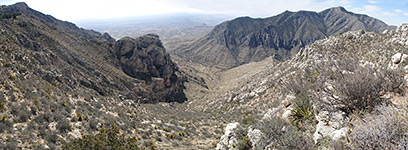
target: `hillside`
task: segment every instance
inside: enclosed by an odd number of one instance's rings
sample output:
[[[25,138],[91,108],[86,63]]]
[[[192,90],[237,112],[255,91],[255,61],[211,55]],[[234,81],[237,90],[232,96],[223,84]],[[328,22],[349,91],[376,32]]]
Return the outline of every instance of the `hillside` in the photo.
[[[407,147],[406,133],[407,121],[404,117],[408,115],[406,97],[407,90],[405,77],[407,73],[408,33],[408,25],[403,25],[394,30],[385,31],[381,33],[369,32],[363,30],[348,32],[317,41],[310,45],[303,48],[291,59],[262,71],[252,76],[245,84],[237,85],[236,88],[205,103],[212,103],[211,108],[218,107],[231,111],[248,111],[257,112],[242,119],[228,124],[218,144],[216,149],[269,149],[358,149],[362,148],[373,149],[403,149]],[[256,63],[266,63],[262,61]]]
[[[24,3],[0,7],[0,149],[222,149],[406,149],[408,144],[407,80],[408,58],[408,24],[378,33],[388,27],[377,20],[361,15],[350,13],[341,8],[332,8],[319,13],[309,12],[284,12],[280,24],[295,17],[320,16],[337,23],[315,27],[328,27],[324,31],[333,35],[327,35],[299,49],[298,53],[284,59],[273,55],[229,69],[205,65],[177,56],[170,57],[158,35],[148,34],[135,38],[126,37],[116,40],[108,34],[80,28],[73,24],[59,20],[31,9]],[[250,24],[251,35],[266,21],[279,23],[278,16],[265,19],[238,18],[247,23],[228,25],[246,32],[245,25]],[[343,32],[347,27],[363,27],[367,30]],[[321,32],[305,32],[309,36],[324,34],[321,28]],[[320,22],[304,21],[304,26]],[[350,20],[350,16],[360,16]]]
[[[224,68],[230,68],[254,61],[260,61],[271,56],[280,61],[287,60],[297,53],[299,49],[317,40],[348,31],[365,30],[380,32],[385,30],[394,28],[377,19],[365,15],[355,14],[346,10],[342,6],[325,10],[321,12],[312,12],[306,11],[292,12],[286,11],[276,16],[262,19],[256,19],[248,17],[242,17],[219,24],[207,35],[192,43],[187,45],[181,46],[172,53],[185,59],[189,60],[210,66],[216,66]]]
[[[95,31],[82,29],[71,23],[62,21],[29,8],[25,3],[18,3],[14,5],[0,7],[0,77],[0,149],[13,149],[17,147],[31,149],[58,148],[62,145],[88,134],[94,134],[100,129],[109,128],[114,125],[120,129],[122,133],[130,133],[137,129],[141,131],[131,135],[138,138],[138,145],[142,147],[152,146],[149,141],[156,136],[163,139],[162,147],[171,146],[170,141],[175,138],[167,140],[165,134],[151,134],[155,130],[160,130],[150,124],[168,128],[166,133],[174,135],[196,127],[196,123],[191,121],[191,116],[187,116],[180,120],[173,114],[184,115],[193,115],[196,113],[186,112],[180,104],[147,105],[142,103],[178,102],[182,103],[186,100],[183,90],[184,78],[179,75],[178,67],[166,52],[158,36],[153,34],[149,34],[136,38],[123,38],[116,41],[107,34],[101,34]],[[198,136],[199,130],[193,130],[183,136]],[[188,124],[192,127],[179,128],[177,124]],[[167,121],[175,120],[173,124],[163,124]],[[204,141],[206,138],[194,138]],[[199,115],[206,118],[208,115]],[[191,141],[185,143],[196,142],[201,141]],[[180,136],[176,138],[185,138]]]

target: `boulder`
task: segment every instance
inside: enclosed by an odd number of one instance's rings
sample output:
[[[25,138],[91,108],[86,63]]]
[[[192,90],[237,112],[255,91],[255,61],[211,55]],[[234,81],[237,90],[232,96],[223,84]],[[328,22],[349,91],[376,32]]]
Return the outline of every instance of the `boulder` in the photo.
[[[236,149],[234,145],[237,145],[238,141],[238,140],[235,136],[234,129],[238,128],[240,124],[237,122],[233,122],[235,123],[230,123],[226,126],[224,135],[221,138],[217,145],[216,150],[232,150]]]
[[[347,118],[344,112],[339,111],[335,112],[323,111],[316,115],[316,119],[318,122],[315,133],[313,135],[313,139],[315,143],[319,143],[320,141],[326,137],[329,137],[334,141],[338,140],[344,137],[349,130],[349,128],[345,125]]]
[[[263,133],[258,129],[254,129],[250,128],[248,129],[248,133],[247,135],[249,139],[252,144],[253,147],[259,146],[259,144],[263,137]]]
[[[178,69],[177,65],[171,60],[170,56],[166,51],[161,42],[158,35],[152,34],[147,34],[147,35],[134,39],[126,37],[115,42],[116,55],[124,73],[131,77],[145,81],[146,85],[146,90],[135,89],[134,92],[129,93],[128,98],[132,99],[144,95],[143,97],[147,97],[150,99],[140,102],[184,102],[186,98],[183,92],[183,84],[184,80],[183,77],[177,75]]]
[[[408,56],[408,55],[400,53],[397,53],[393,55],[391,59],[394,64],[399,64],[403,63]]]

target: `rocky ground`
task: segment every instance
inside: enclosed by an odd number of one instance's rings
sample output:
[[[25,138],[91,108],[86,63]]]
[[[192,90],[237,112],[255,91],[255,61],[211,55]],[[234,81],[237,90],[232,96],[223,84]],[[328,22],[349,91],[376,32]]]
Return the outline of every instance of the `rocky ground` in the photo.
[[[332,149],[362,149],[381,148],[402,149],[406,148],[406,132],[407,123],[404,117],[396,116],[407,116],[406,91],[406,64],[408,25],[401,25],[398,29],[379,33],[360,31],[349,32],[318,41],[303,49],[292,59],[269,69],[274,71],[262,72],[258,79],[252,79],[251,89],[267,89],[253,94],[244,87],[237,91],[237,100],[241,100],[238,105],[243,107],[248,103],[262,104],[261,99],[265,98],[269,101],[278,100],[278,105],[258,108],[264,110],[262,118],[256,119],[255,123],[246,124],[241,122],[229,123],[226,128],[225,132],[217,146],[217,149],[243,149],[247,147],[257,149],[313,149],[317,148]],[[256,95],[251,100],[243,101],[239,98],[248,95]],[[272,97],[262,97],[260,93],[265,93]],[[225,102],[229,99],[224,97]]]
[[[99,34],[33,11],[23,4],[10,8],[2,5],[1,10],[10,15],[0,17],[0,84],[0,149],[74,149],[82,143],[100,145],[109,143],[98,135],[113,134],[121,144],[134,144],[141,149],[345,149],[371,148],[376,149],[403,149],[407,147],[407,129],[406,74],[408,54],[408,25],[403,25],[394,30],[378,33],[361,30],[349,32],[329,37],[302,48],[298,54],[288,61],[280,62],[271,57],[258,62],[253,62],[230,69],[205,66],[174,56],[170,57],[156,35],[148,35],[134,39],[128,37],[114,42],[108,34]],[[187,99],[177,99],[182,83],[184,83],[183,93]],[[160,93],[152,98],[148,95]]]

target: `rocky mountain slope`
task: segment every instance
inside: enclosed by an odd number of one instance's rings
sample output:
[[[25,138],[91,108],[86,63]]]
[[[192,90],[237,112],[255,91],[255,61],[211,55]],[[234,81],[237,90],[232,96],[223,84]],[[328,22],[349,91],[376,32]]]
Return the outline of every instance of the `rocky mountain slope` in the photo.
[[[125,38],[116,42],[107,34],[102,35],[94,31],[81,29],[70,23],[61,21],[49,16],[44,15],[31,9],[25,3],[18,3],[11,6],[3,6],[2,10],[6,13],[15,13],[20,15],[15,18],[10,19],[2,18],[2,41],[5,53],[11,55],[3,59],[3,63],[20,64],[23,62],[29,62],[30,66],[23,66],[31,68],[26,68],[37,72],[35,75],[53,84],[59,84],[66,87],[71,91],[82,89],[93,91],[103,96],[124,94],[125,98],[130,98],[144,102],[171,101],[183,101],[182,90],[182,79],[176,75],[177,70],[177,66],[173,63],[156,35],[148,35],[135,39]]]
[[[208,103],[212,103],[212,108],[219,106],[230,111],[245,110],[264,110],[251,115],[247,115],[242,120],[228,124],[218,144],[216,149],[321,149],[358,149],[362,148],[373,149],[403,149],[407,147],[406,132],[407,122],[406,118],[396,116],[407,116],[406,85],[408,43],[408,25],[403,25],[394,30],[387,30],[382,33],[368,32],[363,30],[348,32],[317,41],[312,44],[301,49],[293,59],[279,64],[252,76],[247,83],[243,84]]]
[[[248,17],[242,17],[219,24],[208,34],[200,39],[188,45],[179,48],[172,53],[185,59],[197,62],[205,65],[229,68],[255,61],[259,61],[271,56],[278,60],[287,60],[297,53],[299,49],[317,40],[325,38],[331,35],[335,35],[347,31],[366,30],[378,32],[394,28],[377,19],[365,15],[355,14],[348,11],[341,7],[336,7],[325,10],[321,12],[312,12],[306,11],[292,12],[286,11],[276,16],[262,19],[256,19]]]
[[[164,48],[158,36],[151,34],[136,38],[124,38],[116,41],[107,34],[102,34],[89,30],[82,29],[71,23],[59,20],[31,9],[24,3],[18,3],[14,5],[0,7],[0,135],[0,149],[13,149],[17,147],[31,149],[57,148],[84,135],[96,133],[99,129],[108,128],[114,125],[127,135],[139,138],[138,145],[146,147],[160,145],[164,147],[173,147],[170,142],[176,137],[180,139],[196,136],[204,136],[200,130],[193,130],[197,127],[196,122],[190,122],[195,113],[184,111],[183,106],[176,104],[166,104],[154,106],[140,103],[177,102],[182,102],[186,100],[183,90],[184,79],[179,74],[178,68]],[[204,138],[194,138],[200,141],[191,140],[184,143],[191,146],[193,141],[196,147],[202,143],[212,144]],[[156,137],[163,143],[150,143]],[[186,132],[186,130],[192,130],[180,137],[177,132]],[[173,114],[188,115],[180,119]],[[188,127],[180,128],[185,123]],[[199,115],[206,118],[208,115]],[[178,140],[174,142],[181,144]]]
[[[101,149],[109,146],[113,149],[299,149],[339,149],[380,148],[403,149],[407,147],[407,123],[406,85],[405,80],[408,55],[408,26],[404,25],[395,30],[390,30],[380,33],[364,30],[347,32],[316,41],[312,44],[300,49],[298,54],[286,61],[280,63],[274,55],[256,62],[252,62],[230,69],[225,69],[203,65],[177,57],[169,57],[157,35],[150,34],[137,38],[125,38],[115,41],[110,35],[78,28],[73,24],[61,21],[33,10],[23,3],[0,7],[0,149]],[[334,33],[338,31],[334,27],[326,30]],[[340,15],[329,19],[333,21],[345,15]],[[290,18],[297,13],[286,12]],[[317,14],[330,14],[324,11]]]

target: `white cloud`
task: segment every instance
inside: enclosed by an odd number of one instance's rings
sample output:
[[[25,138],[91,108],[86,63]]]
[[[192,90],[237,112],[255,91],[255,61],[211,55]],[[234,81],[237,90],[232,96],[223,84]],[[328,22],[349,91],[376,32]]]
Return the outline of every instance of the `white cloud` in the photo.
[[[408,16],[408,13],[404,13],[405,16]]]
[[[64,20],[71,20],[69,21],[84,19],[111,18],[117,17],[134,16],[138,16],[158,14],[178,12],[179,8],[174,6],[167,1],[163,0],[118,0],[114,1],[108,0],[58,0],[60,1],[52,0],[24,0],[30,7],[43,13],[52,15],[57,18]]]
[[[375,4],[377,3],[377,1],[369,0],[368,3]]]
[[[382,12],[382,15],[387,16],[396,16],[396,14],[389,12]]]
[[[379,11],[381,9],[379,7],[372,5],[367,5],[363,6],[364,8],[364,10],[363,11],[368,13],[373,12]]]
[[[353,0],[250,0],[252,1],[244,0],[170,0],[88,0],[24,0],[29,6],[44,13],[52,15],[60,19],[69,21],[85,19],[109,18],[120,17],[149,15],[171,13],[198,13],[219,14],[223,14],[236,16],[245,15],[253,17],[264,17],[276,15],[286,10],[295,11],[304,10],[317,11],[321,11],[330,7],[343,6],[347,8],[351,7]],[[21,0],[7,0],[16,2]]]
[[[400,9],[398,9],[393,10],[397,13],[402,13],[404,11]]]

